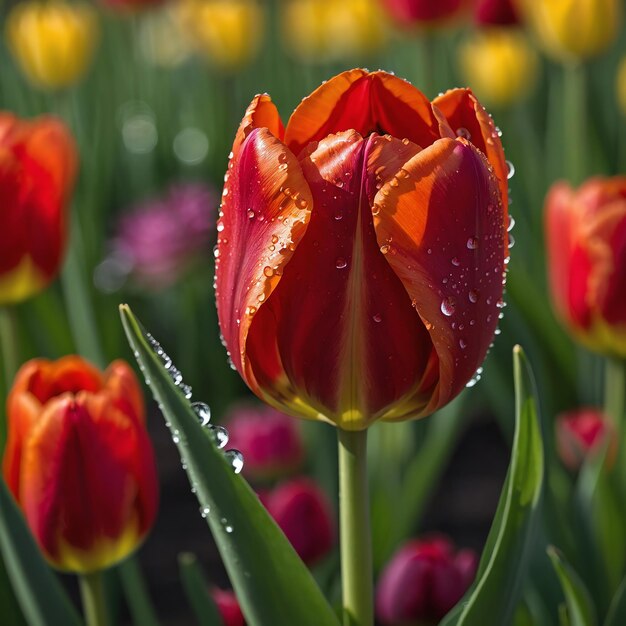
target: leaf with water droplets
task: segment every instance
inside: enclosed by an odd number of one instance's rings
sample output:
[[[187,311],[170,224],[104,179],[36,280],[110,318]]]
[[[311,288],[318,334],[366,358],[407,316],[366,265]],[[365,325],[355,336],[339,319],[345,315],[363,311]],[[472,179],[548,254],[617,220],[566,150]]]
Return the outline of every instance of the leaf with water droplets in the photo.
[[[301,626],[339,626],[336,616],[309,572],[242,476],[237,473],[241,460],[236,451],[221,452],[201,424],[196,413],[164,368],[161,359],[149,344],[145,333],[128,307],[123,305],[120,309],[123,325],[132,348],[138,353],[138,361],[152,381],[150,389],[179,440],[177,446],[202,510],[210,527],[249,626],[265,626],[269,624],[297,624]]]

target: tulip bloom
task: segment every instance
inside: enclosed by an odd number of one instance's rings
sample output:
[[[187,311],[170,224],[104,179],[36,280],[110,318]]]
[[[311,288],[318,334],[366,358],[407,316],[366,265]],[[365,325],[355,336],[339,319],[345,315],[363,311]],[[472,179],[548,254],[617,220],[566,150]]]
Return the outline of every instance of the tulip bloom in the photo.
[[[307,478],[299,478],[281,484],[271,492],[261,495],[261,500],[270,514],[284,533],[303,562],[310,566],[316,563],[330,552],[334,544],[335,536],[331,507],[323,491],[311,480]]]
[[[325,62],[368,54],[380,49],[386,38],[385,26],[377,0],[289,0],[282,5],[282,24],[283,34],[290,51],[296,56],[308,62]]]
[[[0,233],[0,305],[15,303],[30,297],[45,287],[58,273],[65,249],[67,224],[66,210],[75,177],[77,165],[76,147],[69,131],[60,120],[50,117],[41,117],[31,121],[21,120],[10,113],[0,112],[0,193],[3,223]]]
[[[593,408],[583,408],[558,415],[556,422],[556,438],[558,454],[564,465],[574,471],[578,470],[586,459],[600,450],[603,444],[608,444],[607,461],[612,466],[617,452],[617,441],[614,426],[601,410]]]
[[[458,395],[483,361],[497,326],[507,242],[507,169],[499,136],[491,119],[468,89],[451,90],[430,103],[423,94],[405,81],[385,73],[351,69],[326,82],[296,108],[285,129],[268,95],[257,96],[249,107],[236,136],[226,178],[216,253],[216,294],[221,331],[235,367],[253,391],[263,400],[288,414],[330,422],[348,430],[362,430],[378,419],[399,420],[428,415]]]
[[[264,21],[264,12],[258,0],[182,0],[178,6],[181,26],[196,50],[220,70],[233,71],[249,63],[259,50],[262,41]]]
[[[519,23],[518,11],[517,11],[514,0],[476,0],[474,10],[474,19],[476,23],[482,26],[501,25],[511,25]]]
[[[557,312],[577,339],[589,348],[602,353],[622,357],[626,357],[626,299],[624,295],[626,288],[626,177],[592,178],[575,191],[565,182],[556,183],[547,194],[545,211],[549,276],[553,302]]]
[[[220,589],[215,586],[211,591],[211,596],[217,608],[224,626],[245,626],[245,621],[237,599],[234,592]]]
[[[536,82],[539,63],[538,56],[521,29],[489,27],[475,32],[459,48],[459,61],[467,82],[472,85],[479,97],[488,104],[499,107],[505,107],[517,102],[531,92]]]
[[[241,452],[245,460],[243,472],[246,477],[259,480],[275,478],[297,469],[303,461],[304,451],[300,435],[296,425],[292,419],[270,407],[239,406],[234,408],[226,419],[230,445]]]
[[[434,25],[447,20],[459,14],[462,10],[466,0],[382,0],[382,4],[395,22],[402,26]]]
[[[47,560],[58,569],[82,573],[103,569],[123,559],[131,553],[143,539],[154,522],[157,510],[158,490],[154,455],[145,426],[143,397],[135,375],[125,362],[115,361],[103,374],[78,356],[68,356],[54,362],[38,359],[28,362],[19,370],[7,401],[8,439],[3,461],[3,473],[8,486],[24,513],[27,523]]]
[[[548,54],[558,61],[577,62],[597,55],[603,52],[613,43],[620,31],[622,16],[622,0],[518,0],[518,4],[526,20],[533,29],[539,41]]]
[[[98,35],[98,25],[95,11],[87,4],[66,3],[62,0],[43,2],[36,0],[28,0],[16,4],[8,15],[6,29],[9,47],[29,81],[39,87],[46,89],[58,89],[71,85],[81,78],[90,65]]]
[[[478,561],[474,552],[470,550],[462,550],[456,553],[450,541],[442,536],[418,541],[411,541],[398,550],[381,574],[376,593],[376,611],[378,619],[386,626],[398,626],[415,623],[432,624],[438,623],[458,602],[472,583],[476,573]]]

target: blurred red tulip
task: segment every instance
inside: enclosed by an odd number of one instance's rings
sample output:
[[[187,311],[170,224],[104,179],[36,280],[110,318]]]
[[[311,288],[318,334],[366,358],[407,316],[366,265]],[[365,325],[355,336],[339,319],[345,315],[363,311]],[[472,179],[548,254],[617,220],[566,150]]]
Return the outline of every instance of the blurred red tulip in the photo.
[[[452,543],[443,536],[421,540],[411,541],[398,550],[381,574],[376,593],[376,611],[378,619],[386,626],[397,626],[416,623],[431,624],[439,622],[458,602],[472,583],[476,573],[478,561],[475,553],[470,550],[462,550],[455,553]]]
[[[495,331],[501,304],[507,240],[507,170],[500,139],[491,119],[468,89],[451,90],[430,103],[422,93],[405,81],[386,73],[351,69],[326,82],[297,107],[284,130],[276,108],[267,95],[257,96],[249,107],[236,136],[226,178],[216,252],[216,294],[221,331],[235,367],[258,397],[288,414],[331,422],[347,430],[362,430],[378,419],[393,421],[426,416],[459,394],[483,361]]]
[[[587,407],[561,414],[556,419],[556,438],[558,454],[564,465],[573,471],[578,470],[588,456],[599,450],[604,443],[608,444],[607,461],[609,465],[613,464],[617,451],[617,440],[614,426],[603,413],[600,409]]]
[[[307,478],[299,478],[281,484],[272,491],[263,493],[260,497],[262,502],[292,545],[305,564],[314,565],[332,549],[335,538],[331,508],[326,496],[322,490],[311,480]]]
[[[513,0],[475,0],[474,15],[474,19],[476,23],[484,26],[489,25],[511,25],[519,23],[519,16]]]
[[[143,397],[134,373],[124,361],[114,361],[103,374],[78,356],[68,356],[53,362],[37,359],[28,362],[19,370],[7,401],[8,439],[3,461],[4,478],[25,515],[28,525],[49,562],[59,569],[77,572],[89,572],[105,568],[127,557],[143,539],[153,524],[157,512],[158,490],[155,462],[152,447],[145,426]]]
[[[546,197],[546,222],[549,274],[552,296],[556,310],[578,340],[593,350],[622,357],[626,356],[626,226],[626,177],[590,179],[575,191],[565,182],[556,183]]]
[[[383,6],[394,20],[399,24],[404,26],[423,25],[429,25],[446,20],[457,15],[462,9],[467,2],[463,0],[381,0]]]
[[[226,419],[230,445],[242,453],[245,461],[243,472],[248,479],[273,479],[294,471],[301,465],[304,455],[303,446],[296,423],[289,417],[270,407],[262,406],[241,405],[233,408]]]
[[[58,273],[65,249],[67,222],[66,212],[77,168],[76,147],[69,131],[61,121],[51,117],[41,117],[34,120],[22,120],[10,113],[0,111],[0,197],[2,201],[2,228],[0,232],[0,305],[15,303],[32,296],[46,286]]]
[[[242,612],[235,594],[233,591],[224,590],[214,587],[211,591],[211,596],[216,605],[221,617],[224,626],[245,626],[245,621]]]

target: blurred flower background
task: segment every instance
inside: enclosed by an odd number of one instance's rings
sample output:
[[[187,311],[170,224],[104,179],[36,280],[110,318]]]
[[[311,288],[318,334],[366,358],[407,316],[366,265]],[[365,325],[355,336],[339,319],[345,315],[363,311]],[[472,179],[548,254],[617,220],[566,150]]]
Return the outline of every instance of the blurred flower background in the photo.
[[[27,119],[50,113],[64,122],[77,143],[79,171],[66,222],[52,219],[54,227],[67,233],[65,260],[58,281],[43,289],[57,271],[56,266],[41,280],[14,287],[4,241],[13,237],[7,199],[0,194],[0,303],[20,301],[0,311],[4,362],[78,353],[99,366],[131,356],[117,313],[117,304],[127,301],[171,355],[198,397],[212,406],[213,421],[228,426],[232,444],[245,454],[245,475],[331,599],[338,599],[336,450],[331,426],[296,422],[257,404],[228,363],[219,335],[212,283],[219,199],[233,136],[253,95],[268,91],[285,120],[301,99],[323,81],[350,67],[383,68],[411,81],[431,99],[451,87],[469,86],[495,117],[509,162],[511,259],[497,340],[469,388],[434,420],[374,426],[370,444],[374,554],[380,623],[394,625],[417,619],[436,622],[468,587],[491,522],[505,473],[513,426],[512,345],[522,342],[534,365],[542,404],[551,488],[546,515],[571,492],[573,476],[588,452],[611,440],[612,430],[597,407],[603,404],[603,358],[576,345],[552,311],[547,267],[549,258],[557,314],[593,349],[623,353],[626,322],[624,311],[624,179],[610,179],[626,172],[626,41],[620,0],[102,0],[10,0],[0,5],[4,36],[0,45],[0,109]],[[177,554],[194,551],[204,566],[225,624],[243,623],[216,550],[210,542],[169,433],[153,404],[148,403],[147,427],[154,443],[161,486],[161,509],[141,556],[148,588],[165,625],[190,624],[192,619],[178,579]],[[614,272],[604,272],[590,287],[593,297],[562,288],[577,246],[563,235],[584,212],[584,198],[594,206],[623,203],[612,215]],[[397,597],[406,586],[436,588],[443,569],[456,579],[454,588],[443,589],[436,599],[405,607]],[[548,607],[555,582],[537,573],[529,594],[537,606]],[[613,303],[589,333],[578,317],[605,295]],[[0,182],[8,151],[17,150],[0,116]],[[544,198],[559,179],[548,200],[548,255],[544,247]],[[7,397],[15,371],[5,366],[0,397]],[[606,235],[604,221],[582,224],[600,239]],[[5,419],[0,420],[0,451],[6,439]],[[125,608],[120,609],[119,624],[131,623]],[[602,177],[573,192],[589,177]]]

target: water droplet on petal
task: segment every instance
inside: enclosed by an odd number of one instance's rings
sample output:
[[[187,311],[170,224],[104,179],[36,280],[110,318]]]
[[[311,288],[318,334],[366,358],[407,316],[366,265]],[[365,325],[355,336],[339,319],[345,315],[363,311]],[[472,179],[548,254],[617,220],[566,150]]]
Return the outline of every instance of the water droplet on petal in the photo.
[[[515,168],[512,162],[508,160],[506,161],[507,171],[507,179],[512,179],[515,174]]]
[[[382,315],[379,313],[378,313],[373,316],[373,318],[374,322],[379,323],[382,321]]]
[[[459,127],[456,131],[457,136],[465,139],[469,141],[471,141],[471,134],[469,130],[467,128],[463,127]]]
[[[380,247],[381,254],[388,254],[391,248],[391,246],[387,244],[385,244]]]
[[[471,250],[473,250],[477,248],[478,242],[477,238],[475,237],[470,237],[467,241],[467,248]]]
[[[468,299],[469,297],[470,302],[475,303],[477,302],[479,298],[479,294],[478,290],[470,290],[468,294]]]
[[[453,297],[448,297],[443,300],[441,304],[441,310],[444,315],[449,317],[453,315],[455,311],[456,303]]]
[[[338,257],[336,261],[336,268],[338,269],[342,269],[346,267],[347,266],[347,262],[345,258],[341,257]]]

